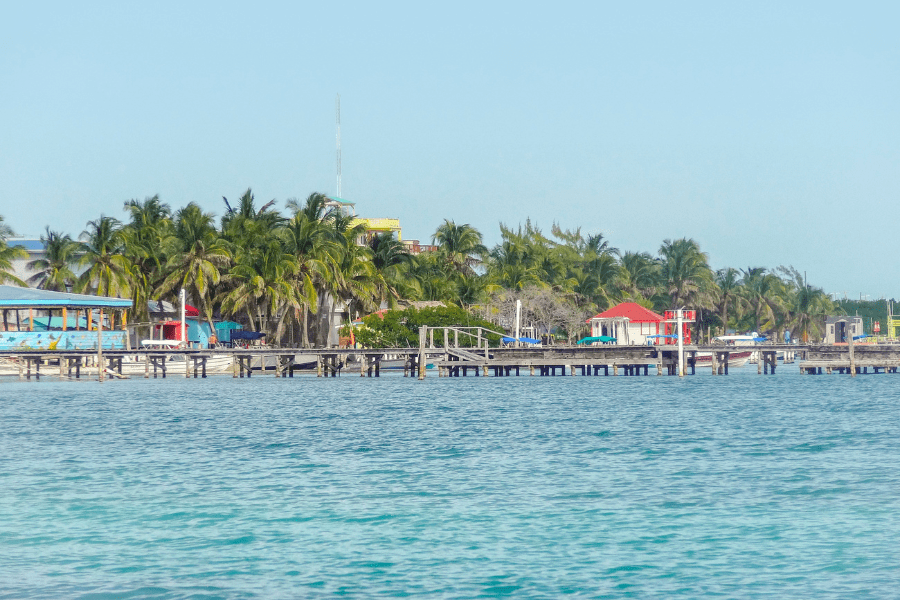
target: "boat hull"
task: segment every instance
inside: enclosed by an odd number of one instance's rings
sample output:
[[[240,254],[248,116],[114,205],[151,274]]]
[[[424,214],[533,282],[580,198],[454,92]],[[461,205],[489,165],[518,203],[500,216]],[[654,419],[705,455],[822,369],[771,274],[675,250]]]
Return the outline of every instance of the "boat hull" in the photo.
[[[754,352],[747,350],[745,351],[736,351],[730,352],[728,360],[728,367],[741,367],[746,365]],[[695,359],[695,366],[709,366],[711,369],[712,361],[712,353],[698,353]]]

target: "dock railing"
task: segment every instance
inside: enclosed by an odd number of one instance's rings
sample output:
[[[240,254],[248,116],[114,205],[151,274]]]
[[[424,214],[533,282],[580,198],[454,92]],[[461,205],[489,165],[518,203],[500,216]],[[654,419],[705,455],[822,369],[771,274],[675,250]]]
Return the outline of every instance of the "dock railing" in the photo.
[[[474,348],[480,353],[483,349],[485,359],[490,358],[488,334],[495,334],[502,337],[507,334],[483,327],[450,326],[438,327],[422,326],[419,330],[419,379],[425,379],[425,357],[426,349],[436,349],[440,347],[444,349],[444,359],[449,361],[450,349],[456,350],[457,355],[462,349],[460,345],[460,336],[465,341],[474,341]],[[439,332],[438,342],[443,342],[443,346],[437,346],[435,340],[435,332]],[[463,346],[471,349],[473,346]],[[451,331],[452,333],[452,346],[451,343]]]

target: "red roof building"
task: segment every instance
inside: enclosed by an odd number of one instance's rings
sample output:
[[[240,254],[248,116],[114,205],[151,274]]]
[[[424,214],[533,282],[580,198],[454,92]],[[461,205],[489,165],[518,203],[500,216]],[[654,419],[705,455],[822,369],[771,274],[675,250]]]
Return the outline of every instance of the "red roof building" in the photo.
[[[594,319],[621,318],[626,318],[633,323],[659,323],[664,321],[665,317],[654,312],[633,302],[625,302],[611,308],[590,318],[585,322],[590,322]]]
[[[616,339],[616,345],[642,345],[659,343],[659,335],[665,333],[665,317],[656,313],[633,302],[626,302],[613,307],[587,320],[591,325],[591,336],[597,337],[608,336]]]

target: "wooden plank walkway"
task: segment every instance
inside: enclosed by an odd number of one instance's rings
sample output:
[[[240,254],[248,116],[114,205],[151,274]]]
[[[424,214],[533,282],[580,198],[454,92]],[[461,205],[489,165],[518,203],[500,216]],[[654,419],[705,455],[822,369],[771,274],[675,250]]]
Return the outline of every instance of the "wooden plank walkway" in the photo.
[[[426,377],[426,365],[433,364],[438,377],[532,375],[539,376],[678,375],[678,348],[674,345],[633,346],[603,345],[595,346],[489,347],[485,333],[479,329],[477,335],[454,328],[422,328],[419,348],[358,349],[346,348],[254,348],[102,350],[0,350],[0,373],[26,379],[50,376],[75,379],[87,377],[98,378],[159,377],[176,376],[204,378],[210,374],[208,367],[215,362],[219,371],[237,378],[267,373],[277,377],[294,377],[295,373],[314,373],[319,377],[336,377],[346,373],[365,377],[378,377],[385,363],[402,369],[405,376]],[[797,354],[801,372],[807,374],[843,374],[897,373],[900,368],[900,344],[839,346],[769,344],[752,346],[684,345],[684,374],[691,375],[707,370],[714,375],[727,375],[730,355],[752,351],[758,354],[757,373],[773,374],[780,365],[776,355],[783,352]],[[473,345],[465,346],[466,335],[471,335]]]

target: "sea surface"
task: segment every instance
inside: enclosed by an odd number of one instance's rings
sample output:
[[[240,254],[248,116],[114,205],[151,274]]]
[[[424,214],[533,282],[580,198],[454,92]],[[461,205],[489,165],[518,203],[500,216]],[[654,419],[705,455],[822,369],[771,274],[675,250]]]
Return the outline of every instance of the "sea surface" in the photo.
[[[163,599],[368,597],[671,598],[890,598],[900,594],[900,375],[803,376],[790,364],[773,376],[758,376],[754,365],[715,378],[705,370],[692,377],[589,377],[429,378],[422,382],[400,376],[278,379],[271,377],[68,382],[0,380],[0,598]]]

